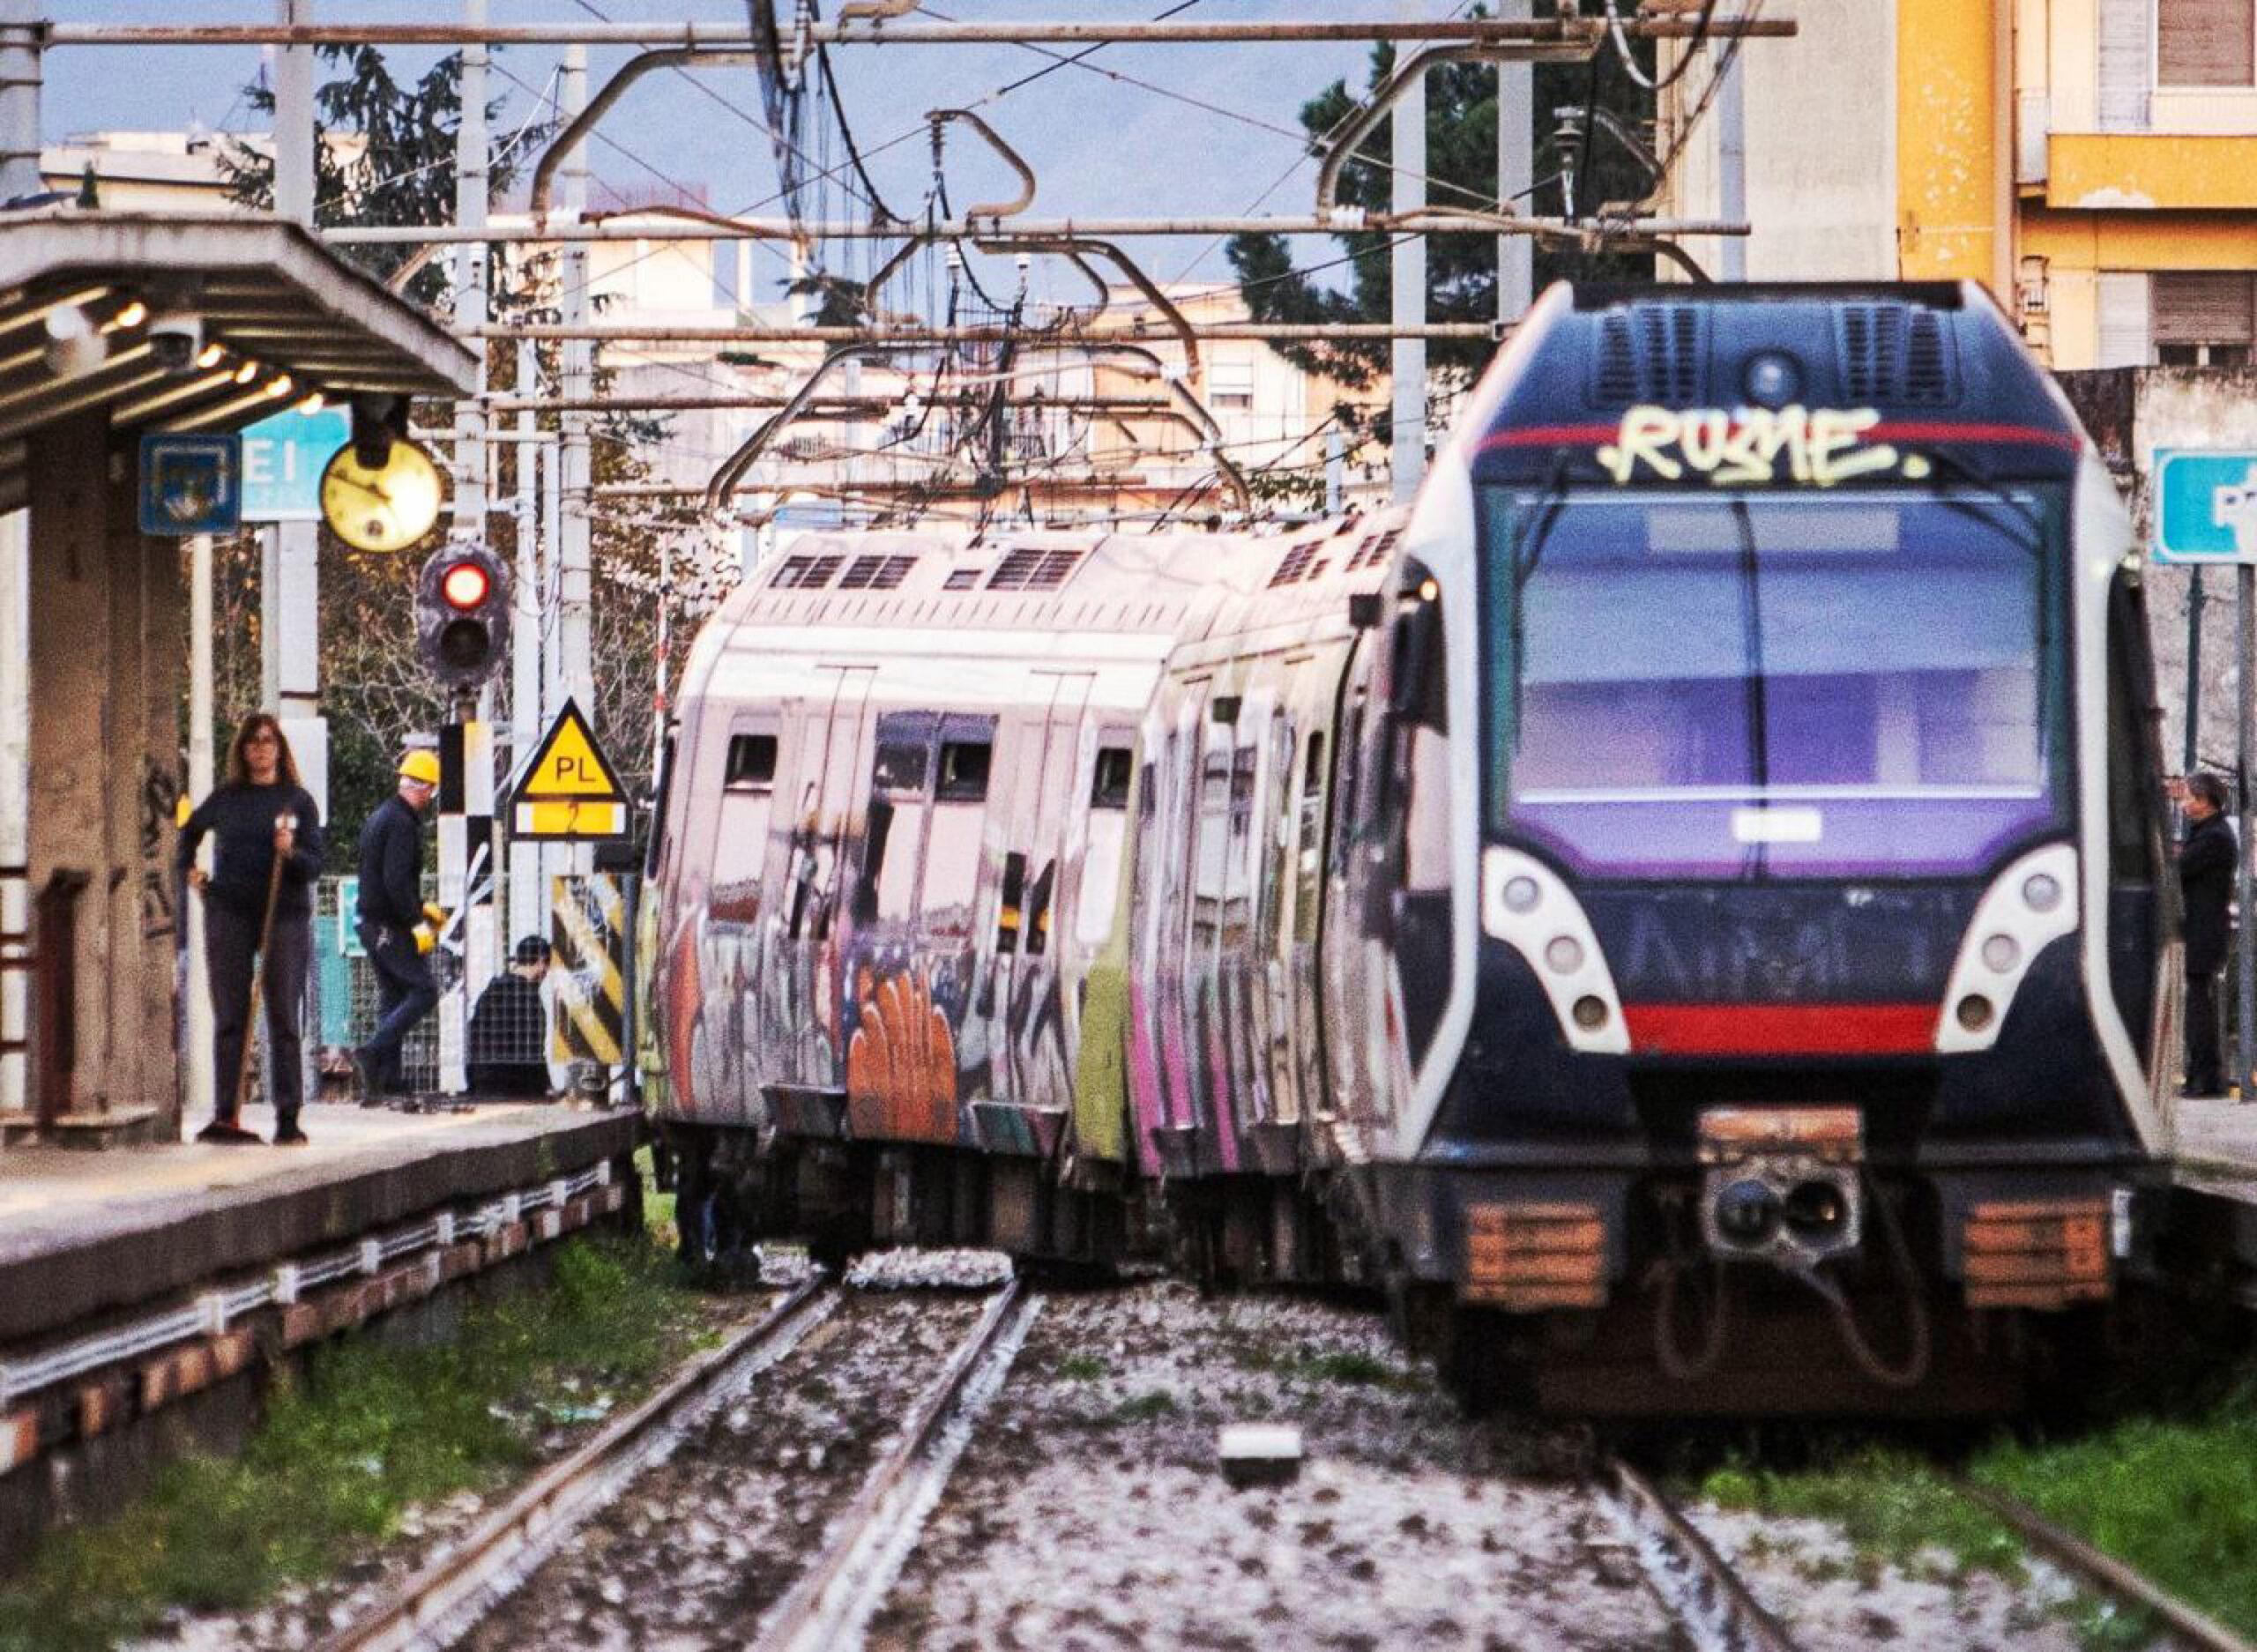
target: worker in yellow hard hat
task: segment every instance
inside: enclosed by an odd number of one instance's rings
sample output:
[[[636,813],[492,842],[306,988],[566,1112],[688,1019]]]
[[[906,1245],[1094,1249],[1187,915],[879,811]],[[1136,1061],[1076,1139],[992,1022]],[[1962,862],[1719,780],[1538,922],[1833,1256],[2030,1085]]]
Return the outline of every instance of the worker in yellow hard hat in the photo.
[[[398,763],[398,792],[370,815],[359,839],[357,932],[376,974],[380,1005],[379,1024],[353,1053],[356,1090],[362,1105],[378,1105],[393,1098],[410,1106],[401,1079],[401,1049],[410,1031],[436,1004],[439,993],[424,956],[430,945],[418,935],[428,912],[421,897],[422,820],[439,788],[442,770],[435,752],[411,748]]]

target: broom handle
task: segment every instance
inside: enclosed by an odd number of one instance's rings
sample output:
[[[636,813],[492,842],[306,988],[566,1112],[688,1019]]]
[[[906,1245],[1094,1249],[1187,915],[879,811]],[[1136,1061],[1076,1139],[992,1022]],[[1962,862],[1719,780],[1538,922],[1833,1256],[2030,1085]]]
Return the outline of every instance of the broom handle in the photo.
[[[235,1096],[236,1104],[233,1116],[238,1120],[246,1100],[260,1014],[263,1007],[263,979],[283,868],[283,857],[279,852],[272,856],[270,875],[257,951],[255,958]]]

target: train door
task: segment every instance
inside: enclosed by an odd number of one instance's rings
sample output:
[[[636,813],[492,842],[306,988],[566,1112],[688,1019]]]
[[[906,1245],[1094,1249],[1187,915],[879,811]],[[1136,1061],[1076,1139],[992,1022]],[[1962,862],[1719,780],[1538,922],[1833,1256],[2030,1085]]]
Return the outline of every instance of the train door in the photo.
[[[1295,890],[1292,873],[1293,800],[1296,755],[1295,719],[1290,709],[1282,705],[1270,723],[1268,747],[1263,761],[1254,854],[1259,881],[1255,941],[1261,1054],[1269,1099],[1269,1117],[1279,1123],[1297,1122],[1300,1112],[1291,968],[1292,907]]]
[[[958,1095],[977,1094],[985,1076],[975,1069],[985,1045],[973,1008],[987,939],[979,916],[996,726],[993,716],[947,712],[938,721],[931,805],[918,899],[916,925],[920,951],[927,961],[928,990],[935,1010],[951,1030],[951,1050],[959,1077]]]
[[[778,718],[773,711],[737,713],[728,723],[711,841],[705,857],[711,877],[700,970],[700,1003],[692,1040],[690,1072],[704,1111],[733,1119],[756,1117],[760,1070],[758,1012],[764,909],[762,880],[767,859],[777,768]]]
[[[1078,796],[1076,825],[1069,834],[1069,909],[1061,912],[1061,926],[1070,926],[1070,953],[1060,962],[1072,984],[1066,1001],[1069,1040],[1077,1050],[1080,1028],[1079,993],[1091,964],[1109,938],[1116,917],[1122,879],[1133,766],[1133,731],[1119,725],[1092,723],[1088,727],[1092,748],[1087,764],[1077,767]]]
[[[1221,999],[1221,955],[1225,941],[1232,884],[1233,799],[1240,702],[1236,696],[1211,696],[1201,723],[1192,855],[1190,948],[1186,975],[1191,1058],[1190,1082],[1196,1123],[1217,1129],[1232,1111],[1233,1099]]]
[[[1080,784],[1080,732],[1095,679],[1090,672],[1059,674],[1049,715],[1034,859],[1040,863],[1031,889],[1022,981],[1014,1016],[1015,1042],[1024,1061],[1023,1097],[1034,1105],[1061,1109],[1069,1106],[1072,1060],[1064,996],[1068,981],[1063,904],[1069,869],[1069,845],[1087,807]]]
[[[1264,691],[1245,695],[1233,733],[1221,930],[1216,971],[1218,1010],[1233,1113],[1240,1126],[1249,1126],[1270,1116],[1263,1027],[1267,1017],[1257,987],[1262,977],[1256,925],[1261,767],[1271,718],[1272,696]]]
[[[1322,1060],[1319,949],[1324,889],[1323,858],[1328,801],[1332,779],[1328,730],[1321,726],[1308,728],[1300,751],[1298,800],[1291,826],[1292,910],[1288,983],[1293,1006],[1297,1083],[1300,1102],[1322,1118],[1331,1113]]]
[[[769,1028],[792,1053],[786,1082],[823,1089],[839,1089],[844,1071],[838,1019],[841,998],[837,948],[845,940],[838,904],[863,740],[864,710],[875,673],[874,668],[819,666],[802,712],[801,760],[795,778],[795,809],[784,888],[782,962],[790,982],[780,1021]]]
[[[1195,1130],[1199,1125],[1197,1082],[1193,1072],[1198,1056],[1190,1021],[1189,966],[1196,900],[1195,844],[1199,811],[1202,736],[1210,681],[1203,677],[1182,684],[1174,721],[1163,744],[1157,913],[1156,1016],[1161,1058],[1159,1064],[1166,1127]]]
[[[1347,668],[1335,767],[1337,786],[1327,867],[1326,912],[1322,960],[1329,1088],[1333,1108],[1352,1119],[1367,1115],[1374,1088],[1371,1064],[1382,1042],[1367,963],[1369,917],[1363,900],[1368,882],[1362,862],[1370,851],[1367,819],[1373,811],[1374,785],[1369,750],[1371,725],[1378,718],[1369,693],[1370,650],[1360,636]]]

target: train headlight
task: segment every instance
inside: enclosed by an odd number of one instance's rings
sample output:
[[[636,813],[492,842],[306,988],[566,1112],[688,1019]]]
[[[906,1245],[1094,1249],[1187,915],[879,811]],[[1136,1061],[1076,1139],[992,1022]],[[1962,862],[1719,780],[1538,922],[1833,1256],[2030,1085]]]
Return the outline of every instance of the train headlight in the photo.
[[[1609,1010],[1605,1001],[1596,995],[1586,994],[1578,998],[1572,1007],[1571,1014],[1577,1025],[1586,1031],[1594,1031],[1605,1024],[1609,1016]]]
[[[1507,882],[1502,890],[1502,900],[1508,910],[1516,913],[1525,913],[1534,909],[1540,897],[1540,889],[1535,880],[1525,876],[1515,876]]]
[[[1955,1012],[1960,1025],[1969,1032],[1978,1032],[1989,1024],[1995,1012],[1992,1001],[1980,993],[1971,993],[1959,1000]]]
[[[2001,933],[1988,936],[1982,944],[1981,956],[1985,964],[1995,973],[2005,974],[2013,969],[2020,956],[2020,947],[2011,936]]]
[[[1752,357],[1747,364],[1744,377],[1744,390],[1750,402],[1765,408],[1777,409],[1793,400],[1800,387],[1800,376],[1795,359],[1783,352],[1765,351]]]
[[[2062,895],[2061,886],[2058,880],[2046,873],[2037,873],[2025,879],[2022,887],[2022,899],[2031,910],[2040,912],[2051,912],[2060,901]]]
[[[1556,935],[1547,945],[1545,953],[1546,961],[1555,971],[1563,974],[1571,974],[1582,966],[1584,956],[1581,943],[1571,935]]]
[[[1717,1234],[1731,1244],[1751,1247],[1765,1243],[1777,1228],[1782,1216],[1780,1197],[1763,1181],[1749,1179],[1733,1182],[1718,1191],[1712,1209]]]

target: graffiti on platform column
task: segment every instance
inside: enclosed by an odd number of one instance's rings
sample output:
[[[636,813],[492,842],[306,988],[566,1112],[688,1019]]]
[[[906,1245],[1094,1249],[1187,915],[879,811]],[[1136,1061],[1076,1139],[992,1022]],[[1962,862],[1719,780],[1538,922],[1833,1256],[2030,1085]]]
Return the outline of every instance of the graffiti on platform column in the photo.
[[[174,933],[175,919],[174,888],[167,834],[175,820],[181,793],[179,784],[169,768],[151,758],[145,757],[139,802],[139,846],[141,859],[141,912],[144,936],[154,937]]]

